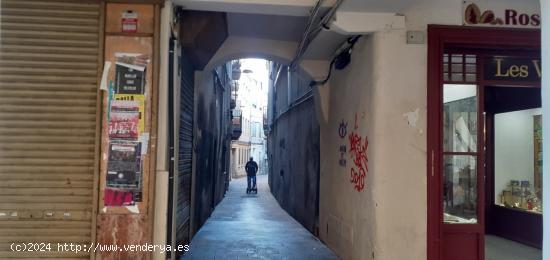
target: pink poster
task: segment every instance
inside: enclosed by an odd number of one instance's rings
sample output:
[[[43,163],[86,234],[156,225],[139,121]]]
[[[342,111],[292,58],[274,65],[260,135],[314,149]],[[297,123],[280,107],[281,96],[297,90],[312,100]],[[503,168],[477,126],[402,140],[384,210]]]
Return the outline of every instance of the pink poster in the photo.
[[[105,189],[104,194],[104,205],[107,206],[128,206],[135,205],[134,197],[133,192],[129,191],[123,191],[111,189]]]
[[[139,103],[134,101],[120,101],[116,100],[111,102],[111,108],[109,126],[109,136],[111,140],[137,140],[139,135],[140,116],[140,112]]]

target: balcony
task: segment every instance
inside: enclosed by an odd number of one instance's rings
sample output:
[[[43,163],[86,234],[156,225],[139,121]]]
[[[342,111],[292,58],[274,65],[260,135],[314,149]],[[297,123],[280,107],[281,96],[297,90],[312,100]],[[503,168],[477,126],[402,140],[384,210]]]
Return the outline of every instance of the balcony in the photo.
[[[240,110],[235,110],[234,112],[233,110],[232,125],[232,140],[238,140],[240,137],[242,133],[242,114]]]
[[[238,91],[239,87],[237,82],[236,81],[232,81],[231,84],[231,94],[230,109],[235,109],[237,105]]]

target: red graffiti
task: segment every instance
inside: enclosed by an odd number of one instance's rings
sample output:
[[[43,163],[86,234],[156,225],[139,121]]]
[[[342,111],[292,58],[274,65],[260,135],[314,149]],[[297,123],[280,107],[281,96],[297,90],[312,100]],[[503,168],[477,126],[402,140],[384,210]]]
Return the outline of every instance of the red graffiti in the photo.
[[[358,191],[363,191],[365,184],[366,174],[368,171],[368,160],[367,155],[368,143],[368,139],[365,135],[364,143],[361,138],[356,132],[358,128],[357,121],[357,116],[356,114],[355,130],[349,134],[349,143],[350,145],[349,152],[355,166],[351,168],[351,175],[350,182],[354,184],[354,188]]]

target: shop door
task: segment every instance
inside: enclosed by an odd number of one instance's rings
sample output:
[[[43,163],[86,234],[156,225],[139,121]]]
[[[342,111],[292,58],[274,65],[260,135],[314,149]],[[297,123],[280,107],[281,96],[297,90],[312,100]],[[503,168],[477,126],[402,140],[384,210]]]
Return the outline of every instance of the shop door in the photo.
[[[57,243],[89,244],[94,241],[95,226],[94,222],[97,193],[98,151],[98,67],[100,48],[100,23],[101,17],[100,4],[89,1],[1,0],[0,69],[0,259],[11,258],[89,258],[89,252],[58,252]],[[13,252],[10,247],[14,243],[38,243],[33,252]]]
[[[441,141],[442,150],[441,155],[442,196],[443,234],[443,259],[450,260],[475,259],[483,259],[484,235],[484,187],[483,138],[482,133],[483,125],[481,96],[483,92],[477,83],[478,56],[471,54],[448,52],[443,55],[443,61],[444,71],[442,88]]]

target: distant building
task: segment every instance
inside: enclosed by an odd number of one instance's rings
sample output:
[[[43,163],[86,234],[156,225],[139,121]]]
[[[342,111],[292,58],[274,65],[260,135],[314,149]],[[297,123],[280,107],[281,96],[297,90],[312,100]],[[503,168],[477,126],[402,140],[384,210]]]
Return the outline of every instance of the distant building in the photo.
[[[267,164],[266,137],[263,130],[263,125],[264,115],[267,104],[267,78],[263,81],[259,79],[257,74],[251,73],[244,69],[244,73],[240,75],[239,80],[235,81],[234,88],[236,96],[236,108],[234,112],[234,122],[240,120],[242,128],[242,132],[237,140],[233,140],[231,146],[231,177],[241,177],[246,176],[245,165],[251,156],[259,164],[259,170],[258,174],[267,174]],[[246,69],[246,59],[243,64]],[[267,63],[265,63],[266,69],[267,71]]]

